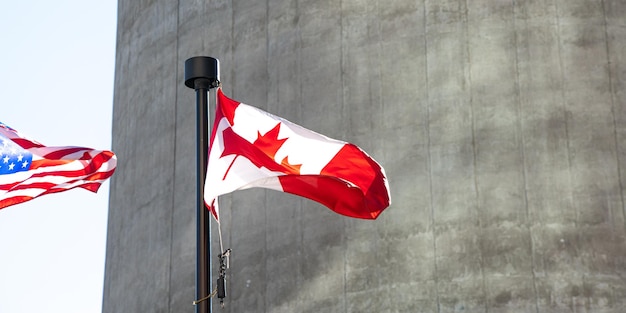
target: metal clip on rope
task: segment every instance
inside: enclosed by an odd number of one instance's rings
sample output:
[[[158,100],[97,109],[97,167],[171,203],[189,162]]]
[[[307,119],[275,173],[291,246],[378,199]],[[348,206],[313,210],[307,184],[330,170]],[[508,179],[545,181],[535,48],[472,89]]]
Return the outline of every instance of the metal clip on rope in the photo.
[[[223,309],[224,306],[224,298],[226,297],[225,278],[226,269],[229,267],[229,257],[232,249],[228,249],[218,256],[220,264],[219,271],[219,276],[217,282],[217,296],[220,300],[220,304]]]

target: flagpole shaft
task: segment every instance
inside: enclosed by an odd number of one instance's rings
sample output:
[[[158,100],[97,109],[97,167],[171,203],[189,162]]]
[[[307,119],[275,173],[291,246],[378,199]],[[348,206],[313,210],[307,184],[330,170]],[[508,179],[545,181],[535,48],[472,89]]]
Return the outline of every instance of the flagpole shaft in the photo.
[[[210,223],[208,211],[204,206],[203,194],[206,169],[207,165],[208,139],[206,135],[208,132],[208,80],[202,82],[198,79],[195,86],[207,84],[196,89],[197,117],[197,188],[198,192],[197,199],[197,259],[196,266],[197,278],[196,299],[204,297],[210,293],[211,280],[210,259],[211,250],[210,243]],[[197,305],[197,313],[211,312],[211,298]]]
[[[195,300],[202,299],[211,294],[211,275],[210,256],[211,252],[210,229],[210,213],[204,205],[204,185],[207,166],[209,141],[208,131],[209,127],[208,112],[208,93],[211,88],[216,87],[219,81],[218,59],[207,57],[193,57],[185,61],[185,85],[196,90],[197,122],[197,143],[196,147],[197,159],[197,208],[196,212],[197,218],[197,228],[196,291]],[[211,299],[209,298],[205,301],[201,301],[195,305],[196,313],[211,313]]]

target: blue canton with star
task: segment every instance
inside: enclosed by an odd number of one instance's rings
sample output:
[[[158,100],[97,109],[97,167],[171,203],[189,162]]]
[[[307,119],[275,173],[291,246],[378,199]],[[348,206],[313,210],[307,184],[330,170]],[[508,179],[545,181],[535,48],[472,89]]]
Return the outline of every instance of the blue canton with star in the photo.
[[[32,154],[22,148],[7,138],[0,134],[0,175],[9,174],[29,170],[32,160]]]

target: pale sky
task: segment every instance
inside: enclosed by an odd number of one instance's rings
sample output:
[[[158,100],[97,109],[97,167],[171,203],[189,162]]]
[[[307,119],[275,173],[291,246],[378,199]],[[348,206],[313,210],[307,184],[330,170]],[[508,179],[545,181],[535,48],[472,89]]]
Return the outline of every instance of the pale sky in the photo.
[[[116,0],[46,0],[20,1],[0,0],[0,121],[12,127],[22,134],[49,146],[82,146],[103,150],[111,150],[111,133],[117,4]],[[101,312],[105,257],[109,186],[107,181],[96,195],[80,188],[45,196],[0,210],[0,313],[38,312],[55,313],[82,313]]]

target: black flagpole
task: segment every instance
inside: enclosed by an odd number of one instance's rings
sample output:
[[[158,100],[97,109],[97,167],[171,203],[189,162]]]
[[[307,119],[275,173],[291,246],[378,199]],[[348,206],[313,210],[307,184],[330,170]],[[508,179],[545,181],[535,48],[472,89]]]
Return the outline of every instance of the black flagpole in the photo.
[[[196,274],[196,301],[196,313],[211,313],[211,299],[206,297],[210,294],[211,278],[210,257],[210,212],[205,208],[203,198],[204,184],[207,166],[209,141],[208,128],[208,91],[218,86],[219,82],[219,62],[216,58],[198,56],[190,58],[185,61],[185,86],[196,90],[197,120],[197,251]]]

